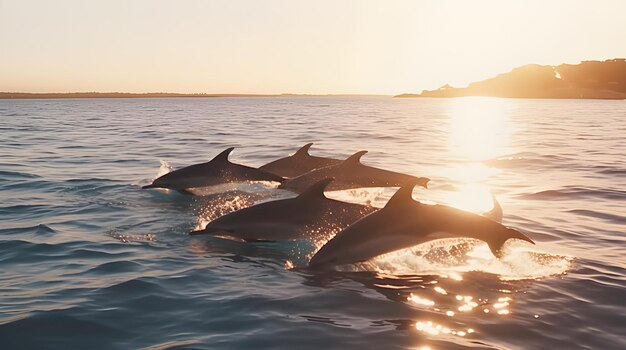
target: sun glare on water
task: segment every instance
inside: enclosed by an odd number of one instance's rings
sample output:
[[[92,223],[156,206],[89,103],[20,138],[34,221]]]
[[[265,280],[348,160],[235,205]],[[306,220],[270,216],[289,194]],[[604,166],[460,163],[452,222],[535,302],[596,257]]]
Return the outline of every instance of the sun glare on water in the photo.
[[[512,108],[511,100],[482,97],[469,97],[449,100],[447,110],[447,124],[445,130],[448,136],[447,142],[449,165],[441,169],[439,175],[453,186],[451,191],[442,194],[439,199],[444,203],[460,209],[476,213],[481,213],[491,210],[494,204],[492,198],[490,187],[494,178],[499,174],[499,170],[488,165],[483,162],[514,151],[510,148],[510,140],[513,130],[510,124],[510,116]]]
[[[510,124],[510,116],[512,108],[511,100],[482,97],[469,97],[450,100],[447,108],[448,120],[447,132],[448,136],[448,150],[451,166],[444,169],[442,175],[454,184],[455,190],[444,195],[443,201],[452,206],[476,213],[481,213],[491,210],[494,204],[491,195],[490,180],[499,174],[499,170],[488,166],[484,161],[512,152],[510,141],[513,130]]]
[[[445,185],[453,185],[436,190],[436,202],[478,214],[482,214],[494,210],[493,191],[492,186],[497,185],[499,171],[483,162],[497,157],[515,152],[510,145],[514,129],[511,125],[510,118],[514,101],[494,98],[470,97],[449,100],[447,129],[449,161],[451,165],[442,169],[441,176]],[[379,272],[394,275],[407,275],[415,273],[456,274],[460,276],[467,271],[481,271],[497,275],[503,280],[531,279],[560,274],[567,270],[571,262],[571,257],[553,255],[541,252],[526,243],[513,240],[506,244],[508,255],[503,259],[495,258],[485,243],[477,240],[461,238],[429,242],[415,247],[390,253],[371,260],[371,267]]]
[[[483,213],[492,210],[494,203],[488,186],[481,184],[468,184],[460,186],[458,191],[449,192],[446,196],[445,201],[452,204],[456,208],[475,213]]]
[[[459,160],[472,161],[478,161],[491,159],[502,154],[508,146],[512,132],[509,122],[511,107],[511,101],[503,99],[480,97],[469,97],[450,100],[448,109],[449,119],[449,152],[452,157]]]

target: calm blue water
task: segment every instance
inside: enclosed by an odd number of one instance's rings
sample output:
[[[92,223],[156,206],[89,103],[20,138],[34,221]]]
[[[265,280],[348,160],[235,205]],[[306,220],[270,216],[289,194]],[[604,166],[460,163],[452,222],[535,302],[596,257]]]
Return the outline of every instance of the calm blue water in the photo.
[[[86,348],[95,349],[163,348],[206,349],[310,348],[431,349],[483,348],[538,349],[555,348],[626,349],[626,122],[626,101],[466,99],[430,99],[278,97],[270,98],[19,100],[0,100],[0,349]],[[496,194],[504,209],[504,223],[524,232],[538,244],[511,243],[509,255],[500,262],[491,256],[483,243],[469,240],[439,241],[384,256],[362,265],[324,273],[306,270],[306,261],[317,245],[309,242],[247,244],[203,236],[189,237],[187,232],[216,216],[252,203],[290,195],[265,184],[248,184],[220,193],[196,197],[140,188],[158,175],[161,159],[176,168],[207,160],[229,145],[237,147],[231,160],[256,166],[291,153],[306,142],[315,142],[312,154],[343,157],[362,149],[370,150],[362,162],[433,179],[428,190],[415,190],[414,198],[445,203],[478,212],[491,208],[489,191]],[[382,205],[394,190],[376,189],[335,194],[343,199]]]

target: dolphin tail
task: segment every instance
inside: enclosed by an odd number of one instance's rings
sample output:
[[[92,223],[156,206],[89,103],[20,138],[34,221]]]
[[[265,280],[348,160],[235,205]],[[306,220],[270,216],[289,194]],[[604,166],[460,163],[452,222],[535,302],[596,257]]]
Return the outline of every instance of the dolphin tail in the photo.
[[[502,258],[504,254],[503,255],[502,247],[507,240],[512,238],[526,241],[530,243],[535,244],[531,239],[522,233],[514,229],[510,228],[505,228],[506,231],[496,237],[488,242],[488,245],[492,253],[498,258]]]

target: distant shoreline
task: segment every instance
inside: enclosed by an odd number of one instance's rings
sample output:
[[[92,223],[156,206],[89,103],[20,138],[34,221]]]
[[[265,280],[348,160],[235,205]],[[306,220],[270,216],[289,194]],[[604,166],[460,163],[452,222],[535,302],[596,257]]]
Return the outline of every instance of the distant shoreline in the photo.
[[[531,64],[515,68],[511,72],[500,74],[495,77],[480,81],[471,83],[466,87],[458,88],[446,84],[435,90],[424,90],[420,93],[406,93],[394,96],[400,98],[432,97],[443,98],[482,96],[508,98],[547,99],[601,99],[622,100],[626,99],[626,58],[616,58],[603,61],[584,61],[579,64],[563,64],[555,66]]]
[[[35,93],[13,92],[0,92],[0,99],[80,99],[95,98],[99,99],[116,98],[173,98],[177,97],[181,98],[213,98],[236,97],[360,97],[391,97],[391,95],[346,94],[328,94],[324,95],[308,94],[215,94],[195,93],[191,94],[179,93],[129,93],[113,92],[109,93],[95,92],[52,93]]]
[[[393,96],[393,98],[404,99],[422,98],[445,99],[452,99],[468,97],[484,97],[506,99],[530,99],[563,100],[626,100],[626,95],[619,95],[617,96],[612,94],[608,95],[597,94],[590,97],[584,96],[501,96],[481,94],[476,94],[474,95],[470,94],[454,96],[429,96],[422,94],[405,93]]]

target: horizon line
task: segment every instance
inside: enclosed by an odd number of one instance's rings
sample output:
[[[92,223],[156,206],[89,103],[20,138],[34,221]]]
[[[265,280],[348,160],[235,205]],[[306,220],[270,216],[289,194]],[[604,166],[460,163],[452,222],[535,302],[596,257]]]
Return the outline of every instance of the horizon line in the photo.
[[[325,94],[295,93],[278,93],[274,94],[260,93],[191,93],[169,92],[99,92],[95,91],[81,92],[12,92],[0,91],[0,99],[23,99],[34,98],[48,99],[77,98],[152,98],[181,97],[200,98],[204,97],[208,98],[213,97],[334,97],[349,96],[356,97],[360,96],[369,97],[392,97],[396,95],[392,94],[373,94],[343,93],[335,94],[331,93]]]

